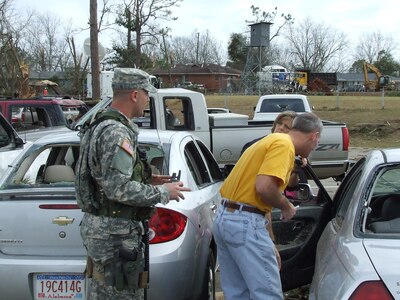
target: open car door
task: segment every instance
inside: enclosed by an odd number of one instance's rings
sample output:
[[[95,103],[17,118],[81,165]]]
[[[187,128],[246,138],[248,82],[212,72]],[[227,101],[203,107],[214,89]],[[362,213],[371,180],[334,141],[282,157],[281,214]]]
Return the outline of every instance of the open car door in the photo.
[[[284,291],[290,290],[311,283],[314,270],[315,256],[318,241],[327,223],[332,219],[333,205],[332,200],[328,193],[309,165],[307,165],[304,170],[308,178],[308,184],[300,184],[292,196],[287,195],[288,199],[296,206],[298,206],[296,215],[290,221],[284,222],[280,220],[280,210],[275,208],[272,212],[272,224],[276,242],[282,260],[281,275],[282,286]]]
[[[19,148],[22,148],[24,143],[22,139],[20,138],[15,130],[12,126],[0,112],[0,152],[12,150]]]

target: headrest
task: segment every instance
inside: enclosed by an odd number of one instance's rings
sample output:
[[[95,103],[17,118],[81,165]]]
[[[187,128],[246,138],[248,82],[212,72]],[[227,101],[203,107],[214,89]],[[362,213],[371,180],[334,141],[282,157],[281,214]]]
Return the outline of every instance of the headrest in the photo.
[[[74,182],[75,180],[75,175],[73,170],[70,166],[64,165],[51,165],[46,168],[44,176],[44,181],[49,183],[62,182]]]

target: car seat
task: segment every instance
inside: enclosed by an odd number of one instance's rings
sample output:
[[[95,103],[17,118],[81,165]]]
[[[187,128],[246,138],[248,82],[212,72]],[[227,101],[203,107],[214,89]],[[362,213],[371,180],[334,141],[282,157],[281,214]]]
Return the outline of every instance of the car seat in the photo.
[[[381,216],[380,221],[374,222],[370,224],[370,228],[373,232],[378,233],[400,233],[400,196],[389,196],[384,202],[382,206]]]
[[[51,165],[46,168],[44,176],[44,182],[48,183],[67,182],[74,182],[75,180],[75,175],[73,170],[70,166],[64,165]]]

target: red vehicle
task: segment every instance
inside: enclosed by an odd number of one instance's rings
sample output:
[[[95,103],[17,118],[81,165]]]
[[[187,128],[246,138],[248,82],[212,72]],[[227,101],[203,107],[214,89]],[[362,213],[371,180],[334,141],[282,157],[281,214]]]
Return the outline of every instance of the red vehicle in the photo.
[[[89,110],[84,102],[76,99],[53,99],[0,99],[0,111],[4,116],[14,127],[18,131],[40,128],[58,126],[64,126],[74,122]]]

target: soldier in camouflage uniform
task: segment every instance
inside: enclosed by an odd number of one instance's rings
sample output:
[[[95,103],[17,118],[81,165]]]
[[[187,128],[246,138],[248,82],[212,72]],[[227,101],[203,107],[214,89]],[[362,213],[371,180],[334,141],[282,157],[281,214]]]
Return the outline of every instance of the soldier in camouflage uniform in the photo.
[[[80,156],[77,164],[76,191],[78,204],[85,213],[81,225],[81,235],[87,251],[88,261],[86,268],[86,275],[90,280],[88,299],[110,300],[121,299],[143,299],[143,288],[148,282],[140,276],[147,274],[144,270],[144,245],[141,237],[146,233],[142,223],[151,216],[152,208],[157,203],[165,204],[172,200],[184,199],[182,191],[191,191],[180,182],[171,182],[171,175],[150,175],[146,177],[144,173],[136,170],[147,170],[141,163],[136,150],[137,145],[138,127],[129,119],[142,115],[149,98],[149,92],[157,91],[149,82],[149,75],[140,69],[115,69],[113,81],[113,100],[111,106],[107,111],[98,113],[82,131]]]

